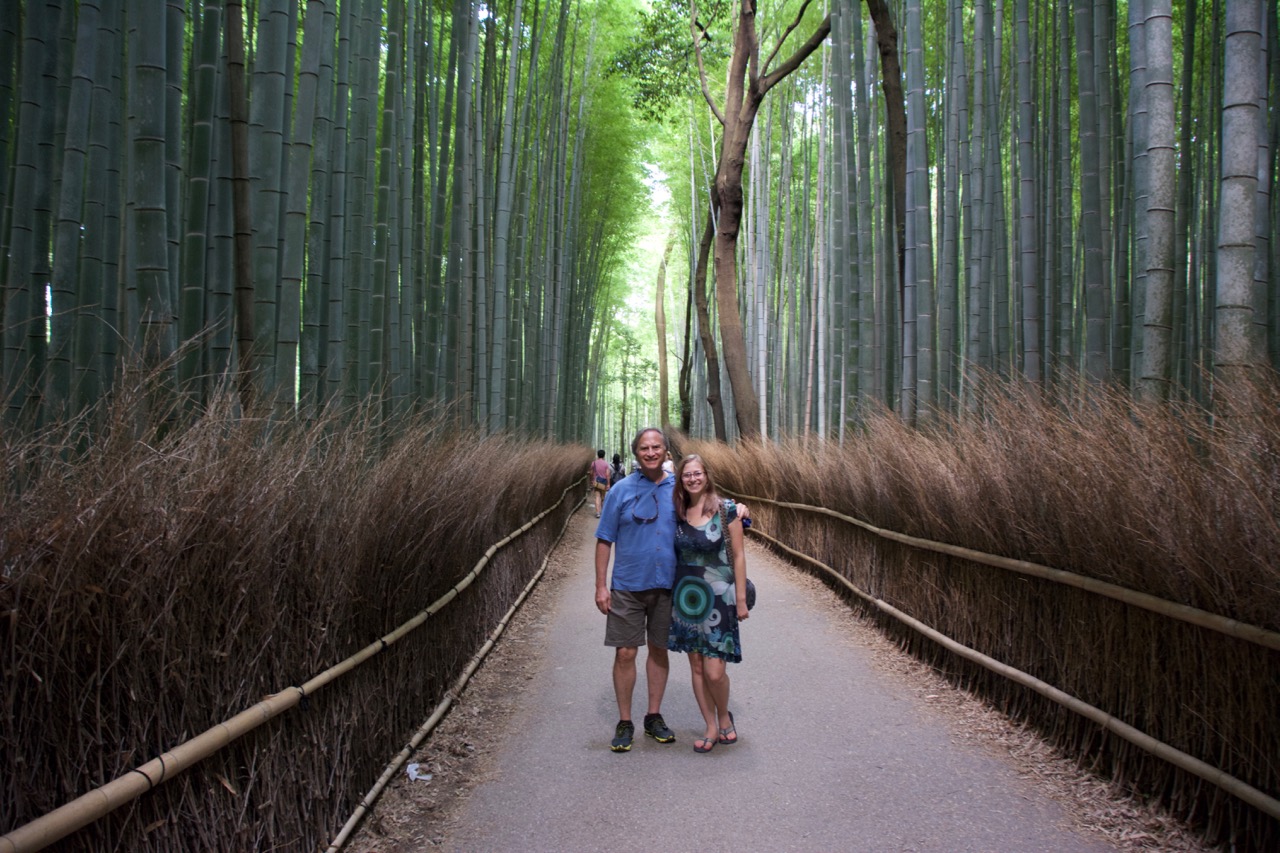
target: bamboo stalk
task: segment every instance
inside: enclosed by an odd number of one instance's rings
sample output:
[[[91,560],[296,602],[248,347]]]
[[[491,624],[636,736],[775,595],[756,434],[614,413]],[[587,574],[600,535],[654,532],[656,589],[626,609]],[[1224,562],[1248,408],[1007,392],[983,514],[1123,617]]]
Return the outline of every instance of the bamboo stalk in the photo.
[[[288,687],[127,773],[0,837],[0,853],[32,853],[38,851],[97,820],[202,760],[299,703],[303,696],[308,696],[401,639],[436,613],[470,584],[498,550],[528,530],[557,508],[572,489],[580,487],[585,477],[570,483],[555,503],[521,527],[490,547],[467,576],[435,602],[393,631],[298,687]]]
[[[1205,780],[1274,818],[1280,818],[1280,801],[1215,767],[1149,735],[1103,711],[1027,673],[1010,666],[955,641],[892,606],[860,589],[831,567],[790,547],[753,527],[750,532],[768,541],[778,548],[823,570],[860,598],[952,652],[1014,682],[1030,688],[1041,695],[1093,721],[1102,727],[1145,751]],[[765,500],[752,496],[749,500]]]
[[[824,514],[854,525],[883,538],[917,548],[964,559],[968,561],[1042,578],[1095,593],[1159,614],[1275,650],[1280,650],[1280,634],[1260,627],[1097,579],[1027,561],[993,555],[962,547],[911,536],[880,528],[866,522],[823,507],[773,500],[759,496],[743,495],[742,500],[766,503],[781,507]]]
[[[381,775],[364,797],[329,846],[326,853],[337,853],[347,842],[364,816],[372,807],[392,778],[398,773],[400,768],[431,733],[448,712],[456,697],[460,697],[470,680],[506,629],[507,625],[541,579],[545,573],[551,552],[562,538],[571,518],[571,514],[545,556],[540,567],[516,599],[485,642],[472,658],[453,686],[406,745],[386,767]],[[579,506],[586,501],[584,497],[579,500]]]

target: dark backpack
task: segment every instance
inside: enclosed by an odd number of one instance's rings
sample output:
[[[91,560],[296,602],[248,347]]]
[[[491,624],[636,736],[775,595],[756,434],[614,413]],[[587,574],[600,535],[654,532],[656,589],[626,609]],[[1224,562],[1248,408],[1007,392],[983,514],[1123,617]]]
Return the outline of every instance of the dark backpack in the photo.
[[[619,465],[611,466],[609,482],[610,487],[616,485],[625,475],[625,473]]]

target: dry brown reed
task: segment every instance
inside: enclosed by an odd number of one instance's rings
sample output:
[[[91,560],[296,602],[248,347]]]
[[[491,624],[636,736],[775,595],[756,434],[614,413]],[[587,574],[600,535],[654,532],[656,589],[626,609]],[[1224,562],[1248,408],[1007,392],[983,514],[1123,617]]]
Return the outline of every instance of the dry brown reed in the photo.
[[[984,387],[976,413],[913,430],[891,415],[872,417],[844,446],[796,440],[732,448],[683,439],[682,450],[700,453],[714,467],[718,481],[734,493],[826,507],[885,529],[1082,574],[1275,631],[1280,623],[1280,384],[1270,381],[1249,387],[1231,416],[1212,418],[1190,406],[1137,404],[1125,395],[1097,388],[1070,406],[1050,404],[1017,385]],[[750,506],[758,528],[842,571],[858,587],[985,655],[1021,669],[1276,797],[1280,792],[1280,653],[1064,585],[898,544],[829,517],[757,502]],[[1199,827],[1207,839],[1244,851],[1280,848],[1280,822],[1197,778],[1147,754],[1055,704],[966,662],[877,614],[888,633],[955,681],[1036,728],[1083,764],[1164,806]]]
[[[229,399],[194,417],[149,413],[140,396],[124,393],[110,411],[30,437],[6,435],[0,441],[6,481],[0,504],[0,640],[3,692],[0,725],[0,829],[12,829],[135,767],[286,686],[297,684],[340,661],[418,613],[466,574],[490,545],[551,505],[559,508],[513,545],[499,551],[476,583],[413,634],[287,713],[135,802],[61,842],[58,849],[198,850],[313,849],[326,845],[390,757],[403,746],[534,572],[582,493],[564,488],[584,475],[589,449],[459,432],[441,418],[419,417],[388,424],[369,413],[286,423],[243,416]]]

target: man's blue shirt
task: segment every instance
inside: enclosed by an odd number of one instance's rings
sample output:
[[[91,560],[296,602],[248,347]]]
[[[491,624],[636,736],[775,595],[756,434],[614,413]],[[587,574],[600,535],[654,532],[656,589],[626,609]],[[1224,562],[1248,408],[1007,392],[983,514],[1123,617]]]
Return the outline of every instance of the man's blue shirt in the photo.
[[[620,480],[607,492],[596,532],[597,539],[613,543],[614,547],[611,589],[626,591],[640,591],[652,589],[670,589],[674,584],[676,518],[673,500],[674,478],[666,473],[657,485],[637,471]],[[650,523],[641,520],[654,518]]]

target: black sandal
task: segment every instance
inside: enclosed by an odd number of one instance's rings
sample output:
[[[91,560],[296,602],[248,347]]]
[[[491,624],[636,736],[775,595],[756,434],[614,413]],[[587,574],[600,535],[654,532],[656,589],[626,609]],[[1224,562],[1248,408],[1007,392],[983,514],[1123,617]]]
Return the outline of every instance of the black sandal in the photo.
[[[705,737],[695,739],[693,748],[695,752],[704,754],[712,751],[718,741],[717,738]],[[698,746],[699,742],[703,743],[703,746]]]
[[[738,743],[738,735],[736,731],[736,726],[732,712],[728,712],[731,722],[730,728],[720,728],[717,743],[725,745],[732,745]],[[733,739],[729,741],[728,737],[732,733]]]

